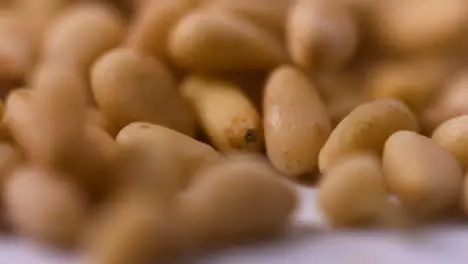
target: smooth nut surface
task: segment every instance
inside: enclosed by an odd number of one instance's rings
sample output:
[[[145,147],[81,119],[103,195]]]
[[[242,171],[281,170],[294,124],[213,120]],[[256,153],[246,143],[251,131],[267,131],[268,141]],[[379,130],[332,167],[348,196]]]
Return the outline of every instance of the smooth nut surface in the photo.
[[[468,154],[467,150],[468,138],[468,115],[462,115],[448,120],[438,126],[432,135],[432,139],[449,152],[455,157],[463,168],[466,169],[468,165]]]
[[[228,158],[220,163],[207,168],[199,173],[197,184],[187,190],[181,201],[181,213],[188,230],[187,232],[192,242],[201,247],[236,243],[255,240],[277,235],[283,232],[296,205],[297,199],[294,189],[268,164],[261,157],[248,155]]]
[[[446,74],[442,66],[432,62],[416,62],[391,63],[391,62],[376,66],[371,72],[368,82],[369,88],[374,99],[387,98],[392,98],[397,99],[405,103],[414,113],[419,113],[427,108],[433,101],[443,85]]]
[[[442,123],[447,120],[461,115],[468,114],[468,109],[465,98],[468,96],[468,73],[464,70],[461,71],[453,75],[442,88],[441,92],[436,99],[421,115],[421,123],[425,131],[429,135]]]
[[[84,128],[86,121],[86,109],[87,101],[86,94],[87,86],[79,72],[69,68],[63,68],[61,64],[49,63],[45,63],[38,68],[32,79],[31,84],[33,91],[31,95],[31,104],[29,107],[30,122],[34,122],[36,128],[30,131],[27,126],[19,130],[26,140],[22,146],[25,150],[27,154],[33,161],[43,165],[53,164],[61,167],[66,165],[73,157],[76,150],[83,142]]]
[[[271,73],[265,87],[263,102],[264,112],[264,125],[267,153],[269,158],[278,170],[291,177],[296,177],[302,174],[313,172],[317,168],[319,151],[325,143],[331,131],[331,121],[324,104],[312,82],[308,80],[307,76],[297,69],[289,66],[282,66]]]
[[[383,166],[389,188],[401,201],[411,214],[418,218],[436,218],[441,216],[459,201],[463,176],[461,167],[455,158],[451,154],[429,138],[419,135],[414,132],[406,131],[399,131],[392,135],[385,144],[383,155]]]
[[[131,171],[129,176],[135,179],[141,178],[142,182],[146,184],[156,192],[168,192],[172,194],[188,187],[194,180],[194,174],[205,166],[220,161],[221,155],[210,146],[196,140],[178,132],[161,126],[145,123],[131,123],[120,131],[116,138],[117,142],[122,149],[129,152],[132,157],[134,164],[130,164]]]
[[[367,151],[371,151],[379,155],[381,154],[385,142],[395,131],[404,130],[418,131],[419,127],[417,118],[404,104],[399,101],[391,99],[381,99],[362,104],[356,108],[336,126],[319,154],[319,169],[324,172],[345,157],[357,152]]]
[[[28,236],[38,241],[49,243],[56,246],[63,247],[73,246],[78,240],[84,227],[86,218],[88,211],[87,203],[82,195],[73,185],[66,181],[64,176],[59,173],[44,170],[32,167],[23,167],[15,170],[6,183],[4,197],[5,208],[8,221],[19,234]]]
[[[381,212],[386,206],[388,195],[384,176],[380,160],[377,155],[363,153],[351,156],[330,169],[320,184],[318,190],[318,202],[327,219],[333,224],[339,226],[350,226],[374,223],[380,216]]]
[[[52,26],[48,29],[42,49],[42,59],[47,60],[53,60],[66,61],[83,72],[86,77],[93,62],[103,53],[119,45],[123,38],[125,33],[125,28],[122,19],[115,11],[106,5],[94,3],[87,3],[71,7],[60,13],[59,17],[54,21]]]
[[[103,263],[116,264],[139,263],[153,261],[168,254],[171,249],[174,229],[173,228],[174,220],[163,206],[139,193],[135,190],[127,192],[121,192],[105,206],[93,220],[85,236],[84,254],[84,258],[91,263]]]
[[[93,67],[91,74],[92,89],[98,106],[101,111],[117,131],[129,123],[138,121],[154,123],[169,127],[189,135],[193,135],[195,127],[193,115],[188,105],[177,92],[174,78],[171,74],[160,62],[153,58],[144,56],[129,49],[115,49],[102,56]]]
[[[238,70],[265,70],[273,68],[286,60],[286,55],[280,42],[274,35],[256,25],[225,12],[194,11],[182,19],[171,33],[169,40],[169,51],[172,58],[179,66],[187,68],[207,71]]]
[[[315,0],[301,0],[293,4],[290,11],[287,23],[287,43],[288,49],[293,61],[298,65],[305,68],[319,69],[328,68],[334,69],[343,67],[352,57],[357,50],[358,38],[358,29],[350,10],[339,1]]]
[[[161,60],[166,61],[168,60],[168,43],[169,35],[176,25],[191,9],[195,7],[195,1],[191,0],[162,0],[160,1],[150,1],[150,3],[140,10],[140,14],[135,19],[130,27],[130,30],[126,40],[126,45],[131,48],[144,54],[156,57]]]
[[[464,0],[451,0],[442,2],[437,0],[430,0],[422,2],[399,0],[383,1],[378,5],[375,17],[375,25],[377,29],[377,35],[382,46],[392,52],[407,54],[446,52],[455,47],[466,36],[464,32],[467,25],[467,13],[468,9]]]

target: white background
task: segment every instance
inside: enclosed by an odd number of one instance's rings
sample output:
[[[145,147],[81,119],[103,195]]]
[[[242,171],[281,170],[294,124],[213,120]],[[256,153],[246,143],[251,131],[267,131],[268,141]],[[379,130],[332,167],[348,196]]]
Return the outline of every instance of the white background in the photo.
[[[226,250],[222,252],[211,253],[193,260],[182,262],[186,264],[280,264],[286,263],[297,264],[404,264],[430,264],[434,263],[447,264],[468,264],[468,223],[448,224],[419,230],[407,231],[359,231],[331,230],[325,227],[315,207],[313,190],[300,188],[301,202],[297,214],[296,226],[290,235],[283,240],[257,246]],[[17,238],[2,238],[0,242],[0,264],[50,264],[75,263],[76,259],[72,256],[42,248]]]

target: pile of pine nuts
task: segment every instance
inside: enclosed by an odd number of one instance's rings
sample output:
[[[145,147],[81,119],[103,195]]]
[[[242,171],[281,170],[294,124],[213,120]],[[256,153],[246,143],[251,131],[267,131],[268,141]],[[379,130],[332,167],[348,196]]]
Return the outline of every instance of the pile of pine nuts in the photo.
[[[295,185],[317,181],[317,203],[327,222],[334,227],[413,227],[452,217],[468,216],[468,105],[468,2],[462,0],[126,0],[0,0],[0,90],[1,100],[0,149],[0,217],[6,229],[26,238],[62,249],[78,249],[90,264],[138,264],[191,252],[279,237],[293,225],[294,212],[299,201]]]

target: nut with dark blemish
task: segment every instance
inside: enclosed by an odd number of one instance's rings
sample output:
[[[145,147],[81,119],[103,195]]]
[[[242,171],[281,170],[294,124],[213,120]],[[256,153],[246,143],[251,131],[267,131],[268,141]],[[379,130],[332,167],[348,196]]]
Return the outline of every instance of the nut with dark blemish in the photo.
[[[247,144],[251,143],[255,143],[258,139],[258,137],[256,131],[253,129],[247,129],[245,132],[244,136],[244,140]]]

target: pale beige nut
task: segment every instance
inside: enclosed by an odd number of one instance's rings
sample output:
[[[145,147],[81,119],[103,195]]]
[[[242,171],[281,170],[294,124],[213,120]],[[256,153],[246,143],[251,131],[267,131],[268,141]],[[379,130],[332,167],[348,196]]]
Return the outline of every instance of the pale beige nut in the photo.
[[[263,136],[262,121],[259,112],[251,100],[239,87],[232,83],[221,79],[214,78],[197,75],[192,75],[187,77],[181,85],[181,92],[194,109],[202,128],[213,143],[215,147],[224,152],[239,150],[255,151],[258,152],[262,150],[263,146]]]
[[[342,159],[356,152],[370,151],[380,155],[385,142],[395,131],[404,130],[418,131],[419,127],[417,118],[404,104],[399,101],[391,99],[381,99],[362,104],[356,108],[345,118],[341,121],[333,131],[319,154],[319,167],[321,172],[325,172]]]
[[[239,157],[230,157],[218,164],[207,168],[199,173],[197,183],[190,188],[183,194],[180,204],[180,210],[188,239],[194,246],[205,247],[218,246],[228,244],[249,242],[274,236],[281,234],[289,224],[289,221],[297,203],[294,187],[289,185],[262,157],[248,155]]]
[[[170,217],[171,210],[158,202],[147,197],[137,190],[120,192],[117,196],[104,206],[92,223],[85,236],[84,243],[84,258],[88,263],[111,264],[125,264],[144,263],[157,260],[162,257],[168,255],[174,250],[176,242],[175,217]]]
[[[428,61],[414,61],[416,62],[384,63],[371,70],[367,85],[372,94],[374,99],[387,98],[392,98],[397,99],[403,102],[416,113],[423,111],[430,105],[440,90],[446,77],[446,69],[442,68],[447,65],[441,65]]]
[[[427,134],[431,135],[435,128],[448,119],[456,117],[460,115],[468,114],[468,107],[466,103],[466,99],[468,95],[468,75],[465,70],[461,70],[448,80],[446,84],[443,86],[441,91],[437,98],[420,116],[422,126]]]
[[[286,33],[288,50],[294,63],[302,67],[315,69],[340,68],[347,64],[354,54],[357,48],[358,40],[358,31],[356,23],[349,9],[339,1],[315,0],[300,0],[295,3],[291,9],[288,17]]]
[[[193,135],[195,131],[195,119],[188,104],[177,91],[174,78],[168,70],[155,58],[147,57],[129,49],[120,48],[111,51],[102,56],[93,67],[91,74],[91,83],[94,96],[100,111],[117,131],[132,122],[148,122],[163,125],[189,135]]]
[[[117,184],[118,180],[114,178],[111,172],[119,158],[120,154],[116,143],[113,138],[97,125],[87,120],[86,105],[69,103],[65,106],[56,103],[66,103],[61,92],[55,93],[53,89],[61,89],[60,86],[46,86],[52,90],[43,92],[39,100],[36,95],[39,90],[21,89],[15,90],[8,96],[3,121],[11,131],[15,140],[25,151],[26,155],[33,163],[48,167],[57,167],[67,172],[71,178],[69,179],[80,187],[93,197],[102,197]],[[68,97],[71,93],[64,89],[67,98],[71,99],[74,97]],[[69,84],[69,88],[73,90],[73,86]],[[41,107],[35,107],[37,103]],[[67,75],[57,75],[57,77]],[[72,119],[67,120],[67,116]],[[37,124],[41,121],[45,123]],[[66,107],[74,107],[70,109]]]
[[[423,136],[411,131],[399,131],[392,135],[385,144],[383,155],[383,165],[384,171],[389,188],[415,218],[430,219],[441,217],[454,207],[458,201],[460,197],[463,176],[461,167],[455,158],[447,151],[429,138]]]
[[[266,84],[263,101],[264,125],[267,154],[269,158],[276,168],[283,173],[291,177],[297,177],[307,173],[311,173],[317,168],[319,151],[325,143],[332,129],[331,121],[325,105],[312,82],[299,70],[290,66],[282,66],[272,72]]]
[[[83,141],[85,125],[87,120],[86,112],[87,108],[87,103],[86,92],[87,86],[85,81],[79,72],[72,68],[63,68],[62,65],[53,63],[45,63],[38,68],[35,74],[32,78],[31,85],[33,91],[30,95],[30,106],[25,109],[16,109],[25,113],[15,113],[18,115],[30,115],[29,120],[32,124],[23,123],[23,127],[19,126],[13,132],[16,138],[24,140],[18,143],[25,151],[27,155],[34,163],[48,166],[52,164],[61,168],[65,167],[74,160],[74,152],[79,148]],[[35,128],[31,130],[28,128],[34,123]]]
[[[468,115],[462,115],[457,117],[449,119],[436,128],[432,135],[432,139],[449,152],[457,159],[461,166],[465,169],[468,167]]]
[[[87,203],[81,193],[77,190],[73,184],[65,180],[67,176],[55,171],[49,171],[30,166],[17,168],[9,178],[5,186],[4,201],[7,219],[15,231],[34,240],[60,247],[67,247],[75,245],[82,233],[85,224],[88,211]]]
[[[39,69],[34,79],[35,89],[21,89],[15,90],[8,96],[3,121],[10,130],[15,141],[24,149],[26,156],[38,164],[63,166],[72,159],[77,146],[81,145],[86,115],[86,109],[85,86],[79,74],[53,65],[48,65]]]
[[[169,53],[178,66],[191,69],[210,71],[237,70],[268,70],[286,61],[286,54],[279,39],[269,32],[252,23],[227,12],[223,12],[206,10],[198,10],[186,15],[178,24],[171,33],[169,40]]]
[[[95,3],[86,3],[84,4],[74,5],[61,12],[47,31],[43,45],[41,56],[43,60],[59,61],[63,63],[67,63],[69,67],[75,67],[84,74],[83,78],[88,78],[88,73],[94,61],[104,53],[109,50],[118,46],[123,39],[125,32],[124,23],[118,13],[107,5]]]
[[[375,34],[381,46],[387,51],[401,54],[412,55],[424,53],[429,54],[444,52],[449,52],[459,44],[463,40],[464,34],[468,20],[468,7],[464,0],[451,0],[445,1],[433,0],[429,0],[422,2],[399,0],[381,1],[376,8],[375,19],[374,24],[376,28]]]
[[[32,0],[15,0],[14,6],[17,11],[20,18],[24,20],[27,24],[29,31],[34,42],[37,46],[35,47],[38,48],[43,39],[45,33],[47,29],[54,20],[58,14],[66,8],[69,4],[74,3],[81,1],[82,0],[44,0],[40,1]]]
[[[195,0],[159,0],[157,1],[150,1],[148,5],[141,9],[138,15],[130,28],[129,34],[126,41],[126,46],[147,55],[156,57],[161,60],[168,61],[168,39],[171,32],[175,26],[189,11],[195,7]]]
[[[340,226],[351,226],[366,225],[375,223],[382,217],[382,213],[388,206],[388,194],[381,163],[379,157],[373,154],[361,153],[349,157],[332,167],[321,182],[318,189],[318,202],[321,209],[325,216],[333,225]]]
[[[157,195],[172,195],[187,187],[193,183],[195,175],[199,170],[206,166],[219,161],[222,156],[210,146],[196,140],[178,132],[164,127],[147,123],[132,123],[121,130],[117,136],[116,140],[119,145],[128,155],[124,169],[131,181],[139,181],[138,185],[142,183],[150,190]]]

